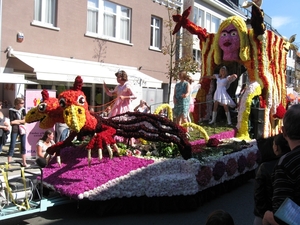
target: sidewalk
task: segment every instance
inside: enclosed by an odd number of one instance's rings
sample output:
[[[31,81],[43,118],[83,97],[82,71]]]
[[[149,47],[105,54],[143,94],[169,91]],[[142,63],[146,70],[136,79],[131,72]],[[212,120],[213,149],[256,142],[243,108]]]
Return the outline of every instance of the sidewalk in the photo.
[[[7,143],[4,147],[3,145],[2,152],[0,154],[0,163],[5,162],[7,162],[7,156],[9,147],[9,143]],[[22,160],[19,148],[19,144],[17,143],[15,148],[13,157],[13,161],[22,162]],[[29,165],[35,164],[35,159],[27,159],[27,164],[31,164]]]
[[[0,154],[0,164],[3,165],[3,163],[7,162],[7,157],[9,146],[9,144],[5,144],[7,145],[3,146],[2,151]],[[12,156],[12,161],[18,162],[22,163],[22,159],[19,148],[19,145],[16,145],[16,146],[13,157]],[[8,173],[9,178],[10,177],[12,177],[20,175],[20,171],[18,170]],[[27,159],[27,164],[31,165],[35,165],[35,159]],[[14,164],[10,167],[14,168],[18,168],[19,167],[18,164]],[[1,173],[0,176],[1,178]]]

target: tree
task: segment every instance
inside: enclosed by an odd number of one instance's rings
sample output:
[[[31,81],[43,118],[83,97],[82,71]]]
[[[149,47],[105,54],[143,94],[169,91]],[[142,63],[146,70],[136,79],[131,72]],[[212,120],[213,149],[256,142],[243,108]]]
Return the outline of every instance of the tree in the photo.
[[[171,87],[172,81],[177,80],[178,76],[177,75],[179,71],[184,70],[194,74],[199,71],[199,66],[197,62],[193,58],[192,54],[190,55],[187,54],[180,57],[180,47],[189,47],[193,45],[192,41],[188,41],[183,38],[184,33],[173,35],[172,33],[174,28],[174,24],[172,17],[173,14],[178,14],[179,9],[175,10],[167,7],[168,15],[168,20],[163,22],[168,31],[168,36],[164,36],[164,41],[165,45],[162,48],[162,53],[165,55],[169,55],[169,59],[167,65],[168,70],[167,77],[169,78],[168,93],[168,102],[170,102]],[[188,31],[183,31],[186,32]]]
[[[106,50],[107,46],[106,45],[107,41],[99,39],[94,39],[93,42],[96,42],[96,47],[94,49],[94,53],[93,58],[97,59],[98,62],[102,62],[103,63],[105,58]]]

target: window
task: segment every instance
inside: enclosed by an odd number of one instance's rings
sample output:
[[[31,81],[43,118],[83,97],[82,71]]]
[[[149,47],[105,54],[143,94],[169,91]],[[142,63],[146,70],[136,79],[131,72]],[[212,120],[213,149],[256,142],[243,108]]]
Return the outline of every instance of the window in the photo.
[[[56,27],[56,11],[57,0],[35,0],[35,5],[34,20],[36,21],[32,22],[40,25],[43,25],[51,27]]]
[[[201,55],[201,51],[199,50],[193,49],[193,60],[199,64],[197,65],[201,65],[201,57],[202,59]]]
[[[221,20],[218,18],[214,16],[209,13],[206,13],[206,27],[207,31],[211,33],[215,33],[217,32],[220,25]]]
[[[196,7],[194,7],[194,9],[193,22],[197,25],[201,27],[204,27],[204,11]]]
[[[152,16],[151,19],[151,39],[150,44],[151,48],[160,49],[161,49],[162,30],[162,21],[161,19],[154,16]]]
[[[294,68],[287,66],[286,73],[286,85],[290,86],[291,85],[295,83],[295,78],[294,76],[295,72]]]
[[[93,35],[101,36],[107,39],[114,39],[120,41],[130,42],[131,36],[130,38],[131,28],[131,9],[111,2],[106,0],[88,0],[87,26],[87,32]]]
[[[288,55],[289,58],[294,58],[293,53],[294,53],[293,50],[289,50]]]

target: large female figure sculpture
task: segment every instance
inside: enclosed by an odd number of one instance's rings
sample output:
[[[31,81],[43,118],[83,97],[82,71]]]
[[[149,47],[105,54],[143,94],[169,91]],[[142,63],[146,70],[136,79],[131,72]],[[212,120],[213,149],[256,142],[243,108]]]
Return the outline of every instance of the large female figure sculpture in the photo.
[[[236,62],[244,66],[247,70],[250,83],[240,102],[240,109],[238,115],[237,130],[238,128],[237,138],[250,140],[248,123],[251,107],[252,98],[256,96],[261,96],[261,107],[265,108],[263,137],[273,136],[279,132],[281,125],[281,119],[285,110],[283,106],[286,104],[286,76],[285,72],[286,68],[286,54],[293,45],[287,40],[279,36],[270,30],[266,30],[263,21],[263,12],[255,3],[252,7],[251,29],[248,29],[244,20],[238,16],[232,16],[223,21],[220,26],[217,33],[208,33],[205,28],[202,28],[196,25],[187,18],[190,12],[191,6],[181,15],[174,15],[173,20],[177,23],[173,32],[173,34],[177,33],[181,27],[185,28],[191,33],[197,35],[200,41],[200,46],[202,54],[202,76],[210,76],[218,65],[228,62]]]

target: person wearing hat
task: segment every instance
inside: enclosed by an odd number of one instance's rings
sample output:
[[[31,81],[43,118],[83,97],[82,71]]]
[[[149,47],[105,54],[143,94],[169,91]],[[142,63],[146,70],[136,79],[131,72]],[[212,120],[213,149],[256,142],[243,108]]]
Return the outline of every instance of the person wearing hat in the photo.
[[[136,99],[136,97],[133,92],[133,90],[129,82],[128,81],[128,77],[126,72],[122,70],[114,74],[117,78],[117,82],[120,84],[113,89],[115,90],[109,90],[109,89],[104,81],[103,83],[104,89],[107,95],[112,96],[116,96],[116,99],[111,109],[111,111],[108,117],[112,117],[130,111],[132,111],[131,104],[132,100]]]

